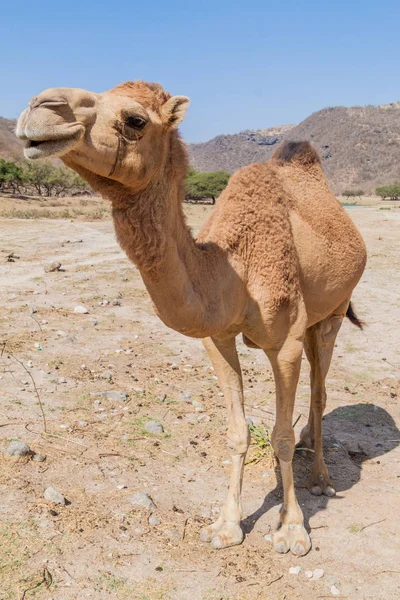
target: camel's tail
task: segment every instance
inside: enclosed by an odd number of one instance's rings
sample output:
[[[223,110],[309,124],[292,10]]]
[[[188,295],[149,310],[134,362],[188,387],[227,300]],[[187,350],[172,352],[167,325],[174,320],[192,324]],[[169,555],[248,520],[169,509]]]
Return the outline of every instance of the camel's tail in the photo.
[[[347,317],[351,322],[362,330],[365,324],[364,322],[359,319],[353,309],[352,304],[350,301],[346,314]]]

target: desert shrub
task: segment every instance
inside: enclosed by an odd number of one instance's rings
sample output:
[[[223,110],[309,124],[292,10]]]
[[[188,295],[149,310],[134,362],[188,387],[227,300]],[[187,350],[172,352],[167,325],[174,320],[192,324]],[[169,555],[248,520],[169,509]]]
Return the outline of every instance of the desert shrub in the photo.
[[[359,189],[357,190],[345,190],[342,195],[348,198],[353,197],[360,197],[364,195],[364,191]]]
[[[376,195],[380,197],[384,200],[384,199],[388,198],[391,200],[396,200],[400,199],[400,184],[392,184],[394,185],[383,186],[376,188]]]

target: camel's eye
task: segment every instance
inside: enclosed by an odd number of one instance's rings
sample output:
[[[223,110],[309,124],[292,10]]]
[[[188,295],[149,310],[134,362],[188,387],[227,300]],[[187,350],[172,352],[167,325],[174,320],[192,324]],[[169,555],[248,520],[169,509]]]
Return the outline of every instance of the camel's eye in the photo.
[[[140,130],[145,126],[146,122],[146,120],[138,116],[130,116],[126,118],[125,123],[127,126],[133,129]]]

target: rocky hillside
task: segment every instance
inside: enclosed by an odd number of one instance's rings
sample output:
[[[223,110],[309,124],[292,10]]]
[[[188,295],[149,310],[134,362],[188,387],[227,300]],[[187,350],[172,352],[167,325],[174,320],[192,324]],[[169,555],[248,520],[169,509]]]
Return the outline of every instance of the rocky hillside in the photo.
[[[282,140],[309,140],[320,153],[327,176],[334,191],[339,193],[347,189],[361,188],[366,192],[372,191],[377,185],[400,183],[400,102],[386,105],[347,108],[343,107],[326,108],[315,113],[296,126],[288,125],[268,129],[250,130],[231,135],[220,135],[204,143],[189,144],[190,161],[193,166],[203,172],[218,170],[234,171],[240,167],[255,162],[266,161]],[[15,121],[0,117],[0,157],[17,160],[22,157],[22,146],[14,135]]]
[[[254,162],[261,162],[266,161],[279,143],[290,131],[295,125],[287,125],[273,128],[260,130],[248,130],[232,135],[220,135],[204,143],[197,143],[189,144],[189,153],[191,164],[199,170],[205,172],[217,170],[225,170],[229,172],[233,172],[242,166],[250,164]]]
[[[0,117],[0,157],[12,160],[19,160],[22,156],[22,148],[21,143],[16,137],[14,133],[16,122],[15,120]]]
[[[257,161],[266,161],[281,140],[309,140],[320,153],[327,176],[334,191],[339,193],[347,189],[361,188],[368,192],[373,190],[376,186],[400,182],[400,102],[388,105],[347,108],[343,107],[327,108],[313,114],[297,126],[288,126],[278,129],[273,136],[270,130],[248,131],[233,135],[216,137],[206,143],[189,145],[190,158],[193,166],[203,171],[225,169],[232,172],[241,166]]]
[[[348,189],[362,188],[366,191],[373,190],[376,186],[400,182],[400,103],[390,105],[346,108],[342,107],[329,108],[316,112],[290,131],[288,139],[297,140],[309,140],[320,153],[325,171],[333,189],[338,192]]]

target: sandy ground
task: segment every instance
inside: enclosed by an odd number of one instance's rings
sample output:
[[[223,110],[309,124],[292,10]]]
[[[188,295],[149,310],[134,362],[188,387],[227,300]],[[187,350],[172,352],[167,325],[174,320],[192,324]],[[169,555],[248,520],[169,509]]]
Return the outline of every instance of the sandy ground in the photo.
[[[314,545],[306,558],[275,554],[264,535],[274,531],[281,502],[280,473],[269,454],[247,466],[244,487],[244,544],[218,552],[197,540],[201,526],[215,516],[226,492],[229,471],[224,401],[200,341],[187,339],[168,329],[156,318],[139,275],[116,244],[111,221],[0,219],[0,306],[0,599],[106,600],[228,600],[232,599],[297,600],[335,597],[356,600],[400,598],[399,538],[400,412],[399,402],[400,264],[399,241],[400,211],[393,206],[390,211],[372,207],[352,207],[348,209],[368,244],[368,268],[352,299],[358,315],[369,324],[362,333],[346,321],[341,331],[328,380],[328,407],[324,422],[326,459],[338,493],[336,498],[312,497],[305,487],[310,459],[296,455],[294,463],[297,492]],[[239,346],[244,375],[247,416],[271,428],[274,418],[274,387],[270,368],[263,353]],[[297,436],[306,422],[309,400],[308,365],[304,359],[295,412]],[[46,456],[46,460],[13,462],[3,456],[6,446],[14,439],[26,441],[34,451]],[[154,500],[160,525],[150,526],[146,510],[135,509],[128,499],[137,491],[146,491]],[[51,484],[71,502],[66,506],[53,505],[43,498],[44,489]],[[190,224],[197,230],[211,208],[203,206],[187,207]],[[143,427],[150,418],[162,422],[164,434],[149,435]],[[128,393],[126,402],[104,398],[100,393],[113,390]],[[65,271],[45,273],[43,266],[56,259]],[[323,578],[307,580],[305,570],[324,569]],[[191,401],[201,401],[206,412],[197,413]],[[76,305],[88,307],[89,314],[74,314]],[[48,425],[45,434],[38,396]],[[289,574],[289,567],[301,566],[299,575]],[[257,448],[251,447],[249,458],[257,458]],[[8,263],[9,253],[19,257]]]

